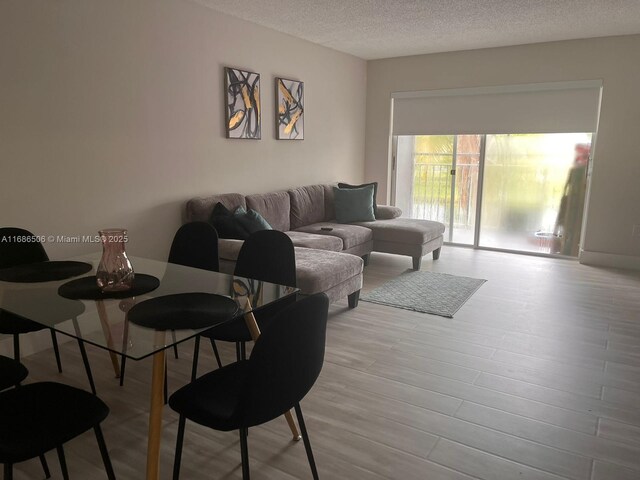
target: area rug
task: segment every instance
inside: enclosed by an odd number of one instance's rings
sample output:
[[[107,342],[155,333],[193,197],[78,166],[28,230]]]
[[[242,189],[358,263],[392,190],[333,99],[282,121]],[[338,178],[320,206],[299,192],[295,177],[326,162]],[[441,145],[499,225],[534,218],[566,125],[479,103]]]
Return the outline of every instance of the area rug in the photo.
[[[452,318],[459,309],[482,285],[487,280],[423,271],[409,270],[401,275],[364,295],[361,300],[419,312],[432,314]]]

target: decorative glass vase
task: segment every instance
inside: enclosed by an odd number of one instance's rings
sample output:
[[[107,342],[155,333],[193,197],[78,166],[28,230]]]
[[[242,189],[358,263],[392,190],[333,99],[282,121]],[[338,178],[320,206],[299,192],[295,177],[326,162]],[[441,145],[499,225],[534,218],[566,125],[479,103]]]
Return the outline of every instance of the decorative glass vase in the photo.
[[[96,281],[98,286],[102,292],[112,292],[129,290],[132,286],[134,278],[134,271],[125,251],[125,244],[127,241],[127,230],[123,229],[107,229],[98,231],[103,247],[103,253],[96,272]]]

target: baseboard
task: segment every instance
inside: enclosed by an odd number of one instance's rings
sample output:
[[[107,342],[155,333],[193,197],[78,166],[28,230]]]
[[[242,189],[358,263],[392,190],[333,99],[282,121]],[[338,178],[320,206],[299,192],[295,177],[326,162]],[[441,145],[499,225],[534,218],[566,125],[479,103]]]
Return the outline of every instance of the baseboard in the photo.
[[[587,265],[609,267],[636,270],[640,270],[640,257],[636,256],[631,256],[587,251],[581,250],[579,257],[579,263]]]

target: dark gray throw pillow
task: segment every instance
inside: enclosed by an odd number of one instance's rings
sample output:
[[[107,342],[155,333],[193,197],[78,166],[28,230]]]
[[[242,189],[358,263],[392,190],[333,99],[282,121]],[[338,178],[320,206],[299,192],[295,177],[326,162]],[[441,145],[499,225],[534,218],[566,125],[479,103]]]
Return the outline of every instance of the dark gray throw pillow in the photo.
[[[374,221],[375,217],[373,207],[373,195],[374,189],[372,184],[361,188],[356,188],[342,189],[337,187],[333,187],[334,195],[334,205],[337,223],[348,223],[362,221]]]
[[[377,194],[378,182],[374,182],[357,185],[352,185],[347,183],[339,182],[338,184],[338,188],[345,189],[362,188],[373,184],[373,205],[374,215],[377,219]]]
[[[218,202],[215,206],[210,217],[210,222],[214,227],[218,233],[219,238],[234,239],[244,240],[249,237],[249,232],[238,222],[233,213],[225,207],[222,203]]]

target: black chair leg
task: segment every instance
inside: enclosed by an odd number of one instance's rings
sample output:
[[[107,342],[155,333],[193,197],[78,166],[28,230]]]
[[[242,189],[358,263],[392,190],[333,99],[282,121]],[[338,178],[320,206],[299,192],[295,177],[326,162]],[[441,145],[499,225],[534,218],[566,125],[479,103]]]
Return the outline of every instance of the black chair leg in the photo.
[[[4,472],[4,480],[13,480],[13,465],[10,463],[5,463],[3,468]]]
[[[66,461],[64,453],[63,446],[59,445],[60,446],[56,447],[57,452],[61,469],[63,477],[64,480],[69,480],[69,476],[67,468]]]
[[[124,382],[126,363],[126,361],[127,357],[123,355],[121,358],[120,367],[120,372],[119,385],[123,387]]]
[[[92,393],[96,396],[96,390],[92,373],[91,369],[84,344],[82,340],[78,339],[78,343],[82,358],[83,362],[90,386]]]
[[[50,329],[50,332],[56,360],[58,371],[60,373],[62,373],[62,368],[60,354],[58,345],[57,338],[55,331],[52,329]]]
[[[241,428],[239,432],[240,436],[241,451],[242,467],[242,476],[243,480],[250,480],[249,462],[248,449],[248,428]]]
[[[298,421],[303,439],[305,448],[310,466],[314,480],[318,480],[319,478],[309,439],[304,420],[301,408],[299,402],[295,406],[295,410]]]
[[[177,436],[175,454],[173,472],[173,480],[178,480],[180,471],[181,459],[183,445],[185,425],[186,423],[186,417],[181,415],[179,418],[179,422]]]
[[[177,342],[175,331],[176,330],[172,330],[172,340],[174,344],[173,347],[175,359],[179,359],[178,351]]]
[[[236,358],[238,362],[242,360],[241,356],[240,343],[241,342],[237,342],[235,343],[236,349]]]
[[[44,454],[43,454],[39,456],[39,457],[45,476],[46,479],[50,478],[51,476],[49,468]]]
[[[128,337],[129,333],[129,325],[128,316],[126,316],[125,319],[123,333],[122,349],[123,355],[121,355],[120,367],[119,384],[122,387],[124,383],[127,356],[125,355],[129,346],[129,341]],[[128,315],[128,310],[126,310],[126,314]]]
[[[13,336],[14,357],[15,360],[19,362],[20,360],[20,348],[19,335],[14,333]]]
[[[198,361],[200,344],[200,335],[195,336],[195,343],[194,348],[193,359],[192,368],[191,379],[192,383],[196,378],[197,374]]]
[[[115,474],[111,462],[105,440],[103,434],[99,425],[94,426],[94,430],[100,451],[107,475],[109,480],[115,480]]]
[[[19,335],[17,334],[13,334],[14,357],[15,360],[19,362],[20,360],[20,354]],[[19,384],[15,384],[17,389],[20,385],[20,383],[18,383]]]
[[[242,341],[244,342],[240,342],[240,354],[241,360],[246,360],[246,342]]]
[[[218,365],[218,368],[222,368],[222,365],[218,350],[214,339],[211,338],[210,341],[213,351],[215,357]]]

